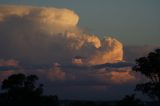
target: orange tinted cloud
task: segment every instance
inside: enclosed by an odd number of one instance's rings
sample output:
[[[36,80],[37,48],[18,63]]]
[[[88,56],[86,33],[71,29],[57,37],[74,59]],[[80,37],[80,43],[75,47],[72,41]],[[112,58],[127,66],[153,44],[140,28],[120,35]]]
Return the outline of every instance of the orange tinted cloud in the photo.
[[[54,64],[52,68],[48,70],[47,75],[49,79],[54,80],[65,80],[66,75],[65,72],[62,71],[57,63],[55,64]]]
[[[1,54],[6,56],[7,58],[12,55],[19,59],[23,58],[23,62],[24,61],[43,64],[47,62],[57,62],[62,64],[66,64],[71,63],[77,62],[89,65],[97,64],[110,63],[123,60],[123,47],[122,43],[114,38],[99,38],[98,35],[94,35],[89,33],[87,33],[77,26],[80,17],[72,10],[62,8],[62,9],[50,7],[42,7],[20,6],[16,6],[10,5],[12,6],[0,6],[0,33],[4,33],[0,38],[4,40],[0,44],[1,45],[6,45],[6,54]],[[82,61],[80,60],[74,60],[74,62],[72,60],[76,55],[81,56],[86,58]],[[18,23],[24,23],[22,24],[16,24]],[[3,39],[6,38],[8,39]],[[15,48],[13,49],[10,48]]]
[[[89,64],[98,64],[111,63],[115,63],[119,61],[122,61],[123,59],[123,47],[122,43],[121,43],[117,40],[113,38],[107,38],[101,43],[103,44],[101,48],[97,50],[92,54],[91,55],[89,59]]]
[[[52,81],[57,80],[80,80],[85,79],[93,80],[98,80],[103,79],[107,82],[115,79],[114,76],[119,77],[114,73],[103,71],[97,71],[91,76],[89,75],[91,70],[89,69],[83,70],[85,72],[76,72],[83,69],[82,65],[90,66],[100,64],[111,63],[115,63],[123,60],[123,46],[121,42],[114,38],[109,37],[101,38],[97,35],[91,34],[84,31],[78,26],[78,22],[80,18],[73,10],[65,9],[61,9],[49,7],[42,7],[20,6],[0,6],[0,33],[4,33],[0,37],[0,51],[4,51],[0,54],[0,58],[4,57],[7,58],[14,57],[21,60],[26,64],[44,64],[59,63],[65,65],[71,64],[71,66],[76,65],[75,70],[71,70],[63,69],[57,64],[52,67],[53,68],[47,69],[43,69],[40,71],[33,71],[35,72],[52,80]],[[0,64],[4,65],[15,66],[19,63],[14,60],[10,60],[6,61],[1,60]],[[1,45],[6,45],[5,50]],[[74,58],[78,56],[84,58]],[[24,68],[24,73],[27,72]],[[76,68],[81,68],[77,70]]]
[[[103,82],[114,84],[122,84],[136,81],[137,80],[135,75],[132,73],[131,74],[131,69],[128,67],[124,68],[113,69],[115,68],[111,69],[107,69],[103,68],[105,69],[100,69],[96,70],[91,73],[90,72],[90,76],[92,76]]]
[[[78,65],[82,65],[83,64],[82,59],[78,58],[74,58],[73,60],[72,58],[72,64]]]
[[[76,26],[79,20],[79,16],[77,15],[72,11],[68,9],[62,8],[64,9],[53,8],[39,7],[23,6],[9,5],[11,6],[7,5],[9,6],[5,5],[7,6],[0,6],[0,21],[5,21],[6,17],[15,16],[21,17],[21,18],[25,17],[29,17],[27,18],[35,21],[38,21],[38,23],[42,23],[52,25],[56,24],[66,26]]]
[[[1,59],[0,62],[0,66],[8,66],[17,67],[19,62],[17,60],[11,59],[7,60]],[[15,73],[13,70],[3,70],[5,71],[0,71],[0,81],[2,81],[9,76]]]
[[[13,59],[5,60],[1,59],[0,62],[0,66],[18,66],[19,61],[18,63],[18,61]]]
[[[111,72],[111,81],[115,83],[121,84],[131,82],[129,81],[133,81],[136,80],[135,76],[131,75],[132,74],[128,71],[124,71],[126,72]]]

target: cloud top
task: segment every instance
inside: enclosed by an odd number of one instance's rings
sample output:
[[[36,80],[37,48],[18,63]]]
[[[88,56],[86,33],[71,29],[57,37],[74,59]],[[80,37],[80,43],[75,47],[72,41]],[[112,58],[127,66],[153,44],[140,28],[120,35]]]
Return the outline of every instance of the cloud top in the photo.
[[[55,24],[65,26],[76,26],[79,20],[79,17],[75,12],[68,9],[63,8],[63,9],[52,8],[40,7],[18,6],[0,6],[0,21],[4,21],[7,17],[15,16],[20,17],[29,17],[27,18],[35,21],[39,21],[37,22],[47,24],[53,25]]]

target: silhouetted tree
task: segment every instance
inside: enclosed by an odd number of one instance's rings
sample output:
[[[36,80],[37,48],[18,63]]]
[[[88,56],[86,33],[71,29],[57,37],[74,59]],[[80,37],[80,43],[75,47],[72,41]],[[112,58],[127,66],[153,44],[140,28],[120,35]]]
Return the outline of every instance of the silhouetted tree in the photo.
[[[136,90],[148,95],[149,96],[159,101],[160,103],[160,49],[156,49],[154,52],[150,52],[147,57],[142,57],[136,60],[136,66],[133,67],[133,69],[134,71],[139,72],[144,75],[148,78],[148,82],[142,84],[138,84],[136,87]]]
[[[118,102],[118,106],[143,106],[143,104],[139,99],[135,98],[135,97],[134,93],[133,95],[126,95],[123,99]]]
[[[0,94],[0,106],[51,106],[55,105],[57,106],[58,101],[57,97],[53,96],[44,96],[42,95],[43,91],[43,85],[41,84],[36,84],[36,82],[38,79],[38,77],[34,75],[25,76],[24,74],[14,74],[16,75],[12,75],[6,79],[2,82],[2,87],[3,93]]]

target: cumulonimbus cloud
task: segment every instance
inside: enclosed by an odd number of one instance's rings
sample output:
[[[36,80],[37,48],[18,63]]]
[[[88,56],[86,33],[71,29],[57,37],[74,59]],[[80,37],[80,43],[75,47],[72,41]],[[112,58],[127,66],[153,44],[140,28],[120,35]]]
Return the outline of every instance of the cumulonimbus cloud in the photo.
[[[65,8],[61,9],[46,7],[41,7],[19,6],[0,6],[0,52],[0,59],[4,59],[7,61],[2,61],[3,64],[1,68],[4,68],[5,64],[9,64],[19,61],[21,63],[14,67],[19,69],[17,72],[32,73],[37,73],[41,76],[46,78],[52,81],[58,80],[62,81],[79,82],[83,82],[88,79],[92,83],[97,82],[105,84],[109,83],[109,81],[114,82],[118,81],[115,78],[120,74],[123,74],[119,72],[119,74],[106,71],[103,72],[108,76],[103,83],[102,79],[105,78],[97,73],[101,72],[102,68],[97,68],[94,67],[100,64],[105,64],[104,71],[106,67],[106,63],[116,63],[123,60],[123,46],[121,42],[114,38],[108,37],[100,39],[97,35],[87,33],[78,27],[79,16],[73,11]],[[129,78],[125,78],[119,77],[117,78],[122,78],[121,82],[124,82],[128,80],[135,80],[128,72],[124,74]],[[42,66],[37,69],[30,65],[40,65]],[[46,68],[43,64],[48,64],[51,68]],[[9,61],[10,58],[17,60],[15,61]],[[8,69],[13,69],[15,68],[10,66],[10,64]],[[69,68],[68,64],[74,67]],[[91,74],[90,71],[94,71]]]
[[[74,57],[78,56],[85,57],[81,61],[81,63],[90,65],[107,63],[111,63],[123,60],[123,47],[121,43],[117,40],[113,38],[107,38],[101,39],[97,36],[92,34],[85,33],[82,29],[77,26],[79,17],[74,11],[67,9],[62,9],[42,7],[15,6],[0,6],[0,34],[1,32],[0,40],[1,38],[0,47],[1,52],[0,54],[1,58],[9,58],[9,57],[25,61],[23,62],[34,63],[32,64],[39,63],[43,64],[46,63],[52,63],[57,62],[61,64],[67,64],[73,62]]]
[[[0,9],[0,81],[1,81],[8,76],[15,73],[36,74],[40,77],[41,81],[49,86],[46,91],[52,92],[55,86],[59,91],[58,95],[63,95],[61,88],[67,95],[74,94],[72,90],[79,90],[75,92],[78,93],[83,90],[80,88],[86,87],[84,90],[88,89],[89,92],[92,91],[95,93],[95,88],[99,90],[99,94],[101,88],[105,88],[109,85],[129,83],[139,80],[135,76],[131,71],[131,69],[127,66],[131,66],[134,64],[123,62],[123,46],[121,42],[114,38],[109,37],[101,38],[97,35],[86,32],[78,26],[78,24],[80,17],[72,10],[64,8],[60,9],[51,7],[38,7],[26,6],[6,5],[2,6],[1,4]]]

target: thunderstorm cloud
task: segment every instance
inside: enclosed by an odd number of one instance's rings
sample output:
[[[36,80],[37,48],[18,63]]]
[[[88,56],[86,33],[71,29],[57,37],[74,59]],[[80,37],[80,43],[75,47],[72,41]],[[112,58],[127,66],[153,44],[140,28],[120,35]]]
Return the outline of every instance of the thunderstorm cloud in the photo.
[[[89,65],[94,64],[98,64],[111,63],[123,60],[123,47],[121,43],[117,40],[113,38],[105,38],[101,39],[97,36],[92,34],[87,34],[77,26],[79,17],[74,11],[66,9],[49,8],[43,7],[38,7],[16,6],[0,6],[0,26],[1,40],[0,45],[3,47],[0,47],[1,52],[0,54],[1,58],[9,58],[9,57],[20,60],[24,62],[29,62],[35,64],[53,63],[57,62],[61,64],[66,64],[74,62],[78,64],[77,60],[74,60],[76,56],[84,57],[81,61],[79,57],[79,64],[85,64]]]
[[[79,89],[85,86],[90,86],[93,91],[98,89],[102,89],[112,84],[121,84],[131,82],[138,80],[135,74],[131,72],[131,68],[126,66],[130,66],[133,64],[125,64],[123,56],[123,46],[121,42],[114,38],[109,37],[101,38],[97,35],[86,32],[78,26],[78,24],[80,17],[73,11],[65,8],[41,7],[6,5],[4,6],[1,5],[0,8],[0,72],[0,81],[6,77],[14,73],[22,72],[28,74],[37,74],[45,81],[49,81],[48,85],[51,84],[59,87],[62,86],[75,86],[72,88],[79,86],[78,90]],[[70,92],[74,90],[71,89],[69,90],[65,89],[66,92]],[[106,68],[108,67],[114,67],[112,68]],[[59,92],[62,96],[61,92]]]

